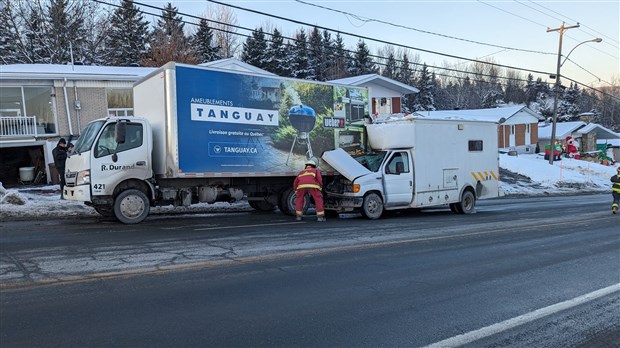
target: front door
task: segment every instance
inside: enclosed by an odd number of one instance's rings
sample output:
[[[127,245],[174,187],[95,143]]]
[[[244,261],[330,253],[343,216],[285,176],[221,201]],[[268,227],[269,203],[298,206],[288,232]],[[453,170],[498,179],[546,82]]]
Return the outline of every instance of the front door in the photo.
[[[384,169],[384,179],[385,201],[385,206],[400,206],[409,205],[413,199],[413,174],[410,154],[406,151],[394,151],[386,162]]]
[[[126,128],[126,138],[124,143],[117,144],[115,137],[115,123],[110,123],[105,126],[99,138],[95,143],[92,151],[91,182],[93,195],[112,195],[115,186],[120,182],[127,179],[132,178],[143,180],[149,178],[151,175],[147,144],[144,140],[144,128],[143,124],[135,122],[128,122]],[[117,160],[113,161],[113,155],[116,153]]]

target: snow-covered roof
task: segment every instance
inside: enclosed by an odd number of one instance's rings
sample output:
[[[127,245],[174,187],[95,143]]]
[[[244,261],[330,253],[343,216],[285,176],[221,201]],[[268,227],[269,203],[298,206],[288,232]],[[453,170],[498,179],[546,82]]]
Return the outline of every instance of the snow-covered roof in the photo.
[[[590,123],[585,126],[577,131],[576,133],[581,134],[588,134],[593,132],[596,133],[597,139],[620,139],[620,134],[616,133],[611,130],[604,127],[598,124]]]
[[[274,76],[278,76],[266,70],[265,70],[249,64],[239,60],[235,58],[228,58],[215,61],[199,64],[201,66],[229,70],[241,72],[246,72],[263,75]]]
[[[155,70],[155,68],[139,67],[123,67],[101,66],[77,65],[47,64],[13,64],[9,65],[0,65],[0,79],[39,80],[48,80],[70,78],[74,80],[118,80],[135,81]]]
[[[563,140],[568,136],[572,136],[574,132],[584,127],[587,123],[580,121],[575,121],[571,122],[556,122],[556,129],[555,138],[559,140]],[[550,139],[552,131],[552,123],[540,123],[538,129],[538,135],[539,139]]]
[[[328,81],[331,83],[347,85],[352,86],[364,86],[368,84],[373,84],[392,90],[396,91],[402,94],[418,93],[419,89],[405,84],[400,82],[377,74],[368,74],[364,75],[356,76],[334,80]]]
[[[517,105],[515,106],[509,106],[497,108],[478,109],[458,110],[423,111],[416,112],[418,115],[427,117],[436,118],[460,119],[469,120],[489,121],[501,123],[520,112],[524,112],[540,120],[540,116],[525,106],[523,105]]]

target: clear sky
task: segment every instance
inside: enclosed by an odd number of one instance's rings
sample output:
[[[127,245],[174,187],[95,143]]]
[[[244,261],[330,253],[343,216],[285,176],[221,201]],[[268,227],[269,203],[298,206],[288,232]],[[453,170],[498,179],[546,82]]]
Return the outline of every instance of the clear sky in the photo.
[[[547,32],[548,28],[559,28],[564,21],[566,26],[580,24],[579,28],[565,30],[562,52],[565,56],[581,42],[597,38],[604,39],[601,43],[585,43],[574,50],[562,67],[561,74],[591,86],[608,86],[607,82],[620,83],[620,0],[544,1],[518,0],[462,0],[440,1],[394,0],[379,1],[353,0],[302,0],[318,6],[309,5],[295,0],[218,0],[225,3],[274,15],[333,29],[422,49],[460,57],[483,60],[491,58],[498,64],[554,73],[556,69],[559,40],[559,32]],[[250,28],[263,27],[276,27],[286,36],[291,37],[302,25],[233,8],[239,25]],[[169,1],[182,13],[200,16],[206,14],[208,7],[218,6],[206,0],[164,1],[134,0],[163,8]],[[465,63],[454,58],[413,50],[428,65],[442,66],[447,63],[462,69]],[[353,49],[358,39],[343,34],[348,48]],[[384,44],[365,39],[373,53]],[[343,14],[335,11],[343,11],[351,14]],[[489,44],[485,45],[472,42],[466,40]]]

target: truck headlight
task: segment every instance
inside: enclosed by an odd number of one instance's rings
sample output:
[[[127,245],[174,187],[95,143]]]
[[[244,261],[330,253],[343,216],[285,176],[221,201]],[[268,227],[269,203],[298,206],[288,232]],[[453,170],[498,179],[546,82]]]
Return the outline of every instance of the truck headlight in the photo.
[[[79,185],[90,184],[90,170],[79,171],[76,180],[76,185]]]

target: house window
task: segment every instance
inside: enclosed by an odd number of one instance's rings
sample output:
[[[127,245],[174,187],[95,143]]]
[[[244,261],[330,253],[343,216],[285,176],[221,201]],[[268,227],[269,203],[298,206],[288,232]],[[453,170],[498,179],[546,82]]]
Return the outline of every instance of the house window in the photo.
[[[511,135],[514,135],[515,133],[515,127],[513,124],[510,129],[511,129],[510,132],[511,130]]]
[[[526,133],[530,133],[530,124],[526,124]]]
[[[33,122],[33,126],[37,128],[37,134],[57,134],[56,123],[55,105],[53,97],[53,91],[51,86],[31,86],[27,87],[0,87],[0,117],[4,118],[3,122],[8,121],[10,117],[20,117],[25,116],[34,117]],[[3,134],[7,136],[12,134]]]
[[[380,98],[379,99],[379,104],[378,113],[383,114],[392,114],[391,98],[387,97],[382,97]]]
[[[481,140],[470,140],[468,143],[468,147],[470,152],[479,152],[483,151],[483,141]]]
[[[106,88],[107,99],[108,115],[113,116],[133,116],[133,93],[132,89]]]

